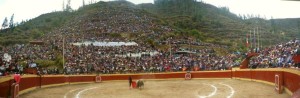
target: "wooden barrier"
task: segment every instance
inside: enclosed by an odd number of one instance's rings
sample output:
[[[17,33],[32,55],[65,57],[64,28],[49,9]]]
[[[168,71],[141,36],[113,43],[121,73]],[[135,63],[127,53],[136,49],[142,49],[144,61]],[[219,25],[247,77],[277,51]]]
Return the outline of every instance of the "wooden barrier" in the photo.
[[[224,78],[243,79],[247,79],[253,81],[257,81],[273,85],[275,86],[275,75],[281,75],[282,81],[282,85],[287,91],[290,95],[300,88],[300,71],[291,69],[281,69],[257,69],[253,70],[247,69],[224,71],[201,71],[191,72],[191,78]],[[42,87],[46,87],[53,86],[70,84],[79,83],[94,83],[96,75],[51,75],[47,76],[27,75],[22,77],[20,84],[20,94]],[[186,72],[173,72],[171,73],[156,73],[134,74],[117,74],[105,75],[101,75],[101,81],[122,80],[127,80],[130,75],[134,80],[141,79],[180,79],[184,80]],[[5,77],[0,79],[0,96],[5,98],[11,96],[10,91],[10,86],[13,82],[11,77]]]
[[[14,82],[12,77],[0,77],[0,98],[4,97],[5,98],[12,96],[11,95],[11,87],[10,87],[13,83]]]
[[[190,73],[186,73],[185,76],[185,80],[191,80],[191,74]]]
[[[98,83],[102,81],[101,76],[96,76],[95,78],[95,82]]]

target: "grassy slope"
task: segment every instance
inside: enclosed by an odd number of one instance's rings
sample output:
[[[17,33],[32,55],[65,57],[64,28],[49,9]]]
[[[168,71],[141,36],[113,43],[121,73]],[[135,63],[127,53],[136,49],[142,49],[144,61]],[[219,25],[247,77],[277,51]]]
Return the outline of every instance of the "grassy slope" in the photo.
[[[136,12],[136,14],[143,13],[148,15],[159,19],[157,23],[158,24],[168,25],[174,28],[178,32],[185,34],[192,30],[198,30],[202,37],[202,41],[214,43],[219,44],[229,45],[236,49],[244,48],[244,45],[246,33],[254,29],[252,28],[260,27],[262,41],[264,45],[272,44],[277,43],[283,40],[287,40],[293,37],[299,37],[300,19],[275,19],[272,26],[271,20],[255,19],[249,19],[243,20],[235,15],[231,13],[227,10],[223,8],[218,8],[214,6],[200,2],[193,4],[193,6],[186,7],[178,5],[170,5],[166,8],[159,8],[154,4],[145,4],[135,5],[131,3],[125,3],[121,1],[118,3],[109,3],[101,2],[94,4],[88,5],[84,7],[80,8],[76,11],[72,12],[54,12],[41,15],[38,17],[21,24],[15,28],[13,32],[9,30],[2,30],[0,34],[0,45],[6,45],[18,43],[26,43],[54,30],[69,24],[69,22],[81,17],[87,17],[92,14],[96,14],[105,5],[111,7],[115,7],[130,6],[133,10],[143,9]],[[273,27],[277,28],[274,32]],[[281,35],[283,31],[285,36]],[[196,39],[199,37],[195,37]]]

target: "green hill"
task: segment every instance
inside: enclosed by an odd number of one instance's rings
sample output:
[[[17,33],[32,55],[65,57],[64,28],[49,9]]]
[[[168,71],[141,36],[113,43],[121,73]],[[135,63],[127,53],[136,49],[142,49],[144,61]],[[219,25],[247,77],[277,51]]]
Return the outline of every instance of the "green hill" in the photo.
[[[49,13],[41,15],[39,17],[26,21],[22,22],[11,30],[11,28],[8,28],[4,30],[1,30],[0,35],[0,44],[3,46],[11,45],[16,44],[25,44],[42,36],[47,33],[51,32],[53,29],[58,28],[64,25],[69,19],[72,14],[73,13],[67,12],[51,12],[53,13]]]
[[[178,0],[155,0],[155,4],[143,4],[139,5],[139,7],[159,16],[168,23],[178,29],[187,32],[194,29],[204,33],[201,35],[205,35],[203,41],[233,46],[234,49],[244,48],[247,32],[249,35],[250,29],[253,33],[254,30],[259,33],[260,37],[260,42],[262,46],[267,46],[273,44],[279,43],[283,41],[287,41],[293,38],[300,38],[300,19],[274,19],[268,20],[255,16],[245,16],[243,17],[232,14],[227,7],[218,8],[212,5],[201,2],[197,2],[194,0],[184,0],[186,1]]]
[[[194,0],[155,0],[155,4],[143,4],[135,5],[132,3],[125,1],[100,2],[84,6],[72,12],[65,11],[53,12],[41,15],[40,16],[20,24],[12,29],[10,28],[1,31],[0,36],[0,44],[3,46],[18,44],[23,43],[25,44],[33,40],[44,40],[57,37],[62,34],[67,37],[86,35],[93,36],[107,36],[107,35],[125,40],[133,40],[142,43],[146,43],[154,45],[154,42],[164,41],[170,37],[181,39],[205,42],[230,46],[232,50],[240,49],[245,51],[245,44],[246,34],[250,32],[250,30],[258,29],[260,36],[262,46],[266,46],[284,41],[286,41],[296,37],[300,38],[300,19],[275,19],[267,20],[256,17],[244,17],[238,16],[230,12],[229,8],[219,8],[212,5],[201,2],[197,2]],[[81,40],[92,40],[87,36],[83,36]]]

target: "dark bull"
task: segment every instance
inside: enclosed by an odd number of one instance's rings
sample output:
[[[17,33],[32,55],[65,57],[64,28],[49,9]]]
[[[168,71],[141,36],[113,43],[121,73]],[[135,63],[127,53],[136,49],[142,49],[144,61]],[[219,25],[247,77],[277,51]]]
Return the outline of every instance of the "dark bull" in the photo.
[[[144,84],[143,80],[137,80],[137,88],[141,89],[144,88]]]

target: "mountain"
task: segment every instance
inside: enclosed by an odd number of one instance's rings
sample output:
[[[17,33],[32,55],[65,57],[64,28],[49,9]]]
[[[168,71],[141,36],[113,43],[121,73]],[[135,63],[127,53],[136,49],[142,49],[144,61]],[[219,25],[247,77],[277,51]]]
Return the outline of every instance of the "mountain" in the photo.
[[[54,29],[62,26],[68,21],[72,14],[73,13],[67,12],[53,12],[51,13],[47,13],[39,16],[39,17],[26,21],[24,21],[17,25],[16,27],[12,28],[8,28],[0,31],[0,44],[1,46],[5,46],[17,44],[25,44],[40,37]]]
[[[289,40],[295,38],[300,38],[300,18],[290,19],[271,19],[269,20],[258,17],[260,16],[250,15],[238,16],[230,12],[229,8],[223,7],[219,8],[204,2],[197,2],[194,0],[184,0],[186,1],[178,0],[155,0],[155,4],[143,4],[139,5],[139,7],[159,16],[168,23],[173,26],[180,30],[186,31],[195,29],[205,34],[201,35],[205,35],[203,41],[208,42],[227,45],[231,46],[236,49],[245,48],[246,36],[250,34],[250,32],[255,32],[259,33],[260,45],[263,47],[274,44]]]
[[[295,38],[300,37],[300,19],[273,19],[267,20],[259,17],[247,16],[238,16],[230,12],[228,8],[224,7],[220,8],[214,6],[203,2],[198,2],[195,0],[155,0],[153,4],[142,4],[136,5],[130,2],[121,0],[119,1],[103,2],[101,1],[97,3],[83,6],[78,9],[70,12],[66,11],[53,12],[41,15],[38,17],[21,23],[15,27],[6,29],[0,31],[0,44],[4,46],[16,44],[24,44],[34,40],[41,40],[47,42],[60,42],[62,39],[56,39],[62,37],[69,38],[66,42],[73,42],[87,40],[102,40],[109,39],[130,41],[130,40],[147,45],[151,46],[155,45],[155,42],[160,42],[168,40],[170,37],[175,38],[178,40],[194,41],[198,41],[229,46],[231,47],[231,50],[245,50],[246,35],[255,30],[259,32],[261,45],[266,46]],[[52,38],[57,38],[51,41]]]

